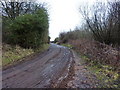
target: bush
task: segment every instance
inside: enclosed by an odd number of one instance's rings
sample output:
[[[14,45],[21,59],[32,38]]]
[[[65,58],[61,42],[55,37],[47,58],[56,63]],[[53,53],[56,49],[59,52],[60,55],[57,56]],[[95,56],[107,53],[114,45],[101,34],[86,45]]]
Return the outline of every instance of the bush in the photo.
[[[91,32],[80,29],[75,29],[74,31],[62,32],[60,33],[59,38],[59,42],[62,43],[67,43],[71,40],[75,40],[83,38],[92,39]]]
[[[54,41],[54,43],[55,43],[59,42],[59,38],[57,36]]]
[[[3,16],[2,19],[2,40],[4,43],[8,43],[11,42],[10,39],[10,35],[12,34],[10,28],[9,30],[8,26],[11,22],[12,24],[12,20],[8,19],[8,18]]]
[[[48,42],[48,15],[45,9],[43,9],[45,8],[41,9],[35,13],[33,14],[27,14],[16,17],[14,21],[13,19],[13,22],[9,25],[8,29],[9,28],[12,33],[9,38],[10,38],[9,42],[10,40],[12,44],[17,44],[25,48],[36,48],[40,46],[40,45]]]

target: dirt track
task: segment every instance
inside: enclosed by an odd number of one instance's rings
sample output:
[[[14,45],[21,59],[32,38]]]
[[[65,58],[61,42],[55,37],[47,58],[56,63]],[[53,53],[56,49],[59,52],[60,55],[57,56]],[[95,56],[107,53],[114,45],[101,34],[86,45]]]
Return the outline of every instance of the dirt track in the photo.
[[[38,55],[38,57],[33,59],[33,60],[26,61],[23,63],[16,66],[10,68],[3,71],[3,81],[2,79],[3,88],[41,88],[48,87],[46,88],[53,87],[61,87],[61,85],[64,86],[67,82],[67,78],[70,77],[71,66],[72,68],[74,64],[73,56],[72,52],[67,48],[65,47],[53,44],[51,44],[51,45],[48,51],[47,51],[42,54]]]

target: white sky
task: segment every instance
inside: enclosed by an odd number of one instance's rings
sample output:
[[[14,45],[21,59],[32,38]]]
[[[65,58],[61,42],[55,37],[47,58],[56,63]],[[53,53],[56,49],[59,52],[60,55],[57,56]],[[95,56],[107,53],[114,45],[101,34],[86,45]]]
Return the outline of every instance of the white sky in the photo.
[[[65,31],[69,31],[70,29],[73,30],[76,26],[80,26],[82,23],[82,17],[80,13],[79,12],[79,7],[84,4],[87,5],[87,4],[91,4],[96,0],[38,0],[38,2],[46,2],[48,5],[50,18],[49,25],[49,34],[51,38],[51,40],[53,40],[57,37],[58,37],[60,32]]]

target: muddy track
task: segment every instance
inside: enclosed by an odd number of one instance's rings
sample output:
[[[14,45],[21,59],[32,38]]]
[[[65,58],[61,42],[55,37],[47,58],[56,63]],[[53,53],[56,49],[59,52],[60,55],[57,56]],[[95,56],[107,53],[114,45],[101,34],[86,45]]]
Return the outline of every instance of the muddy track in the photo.
[[[49,50],[44,53],[39,55],[35,58],[32,60],[25,61],[24,63],[21,63],[15,66],[5,70],[3,70],[2,76],[3,74],[2,82],[3,88],[42,88],[61,87],[63,86],[67,84],[68,76],[70,79],[71,74],[70,70],[73,69],[74,61],[73,55],[71,51],[68,48],[61,46],[53,44],[52,43],[49,49]],[[65,81],[64,84],[64,85],[63,85],[63,81]]]

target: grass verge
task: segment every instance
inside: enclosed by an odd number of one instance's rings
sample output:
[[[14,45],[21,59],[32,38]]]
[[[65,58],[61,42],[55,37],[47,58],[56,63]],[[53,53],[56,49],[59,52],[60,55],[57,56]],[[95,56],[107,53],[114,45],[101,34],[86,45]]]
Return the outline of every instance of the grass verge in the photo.
[[[3,48],[2,52],[3,50],[2,57],[2,66],[5,66],[13,63],[17,61],[19,61],[25,57],[30,56],[34,54],[39,52],[39,53],[44,51],[48,49],[49,48],[49,44],[45,44],[41,46],[41,47],[36,50],[30,49],[25,49],[19,46],[12,46],[7,44],[3,44]]]
[[[80,55],[80,56],[82,59],[82,64],[86,64],[86,68],[90,71],[97,77],[101,84],[102,85],[98,87],[101,88],[120,88],[120,81],[119,78],[120,80],[119,76],[120,77],[117,71],[114,70],[114,68],[108,65],[103,65],[97,62],[95,62],[91,60],[85,55]]]
[[[70,48],[74,47],[73,46],[69,44],[60,44],[63,46]]]

